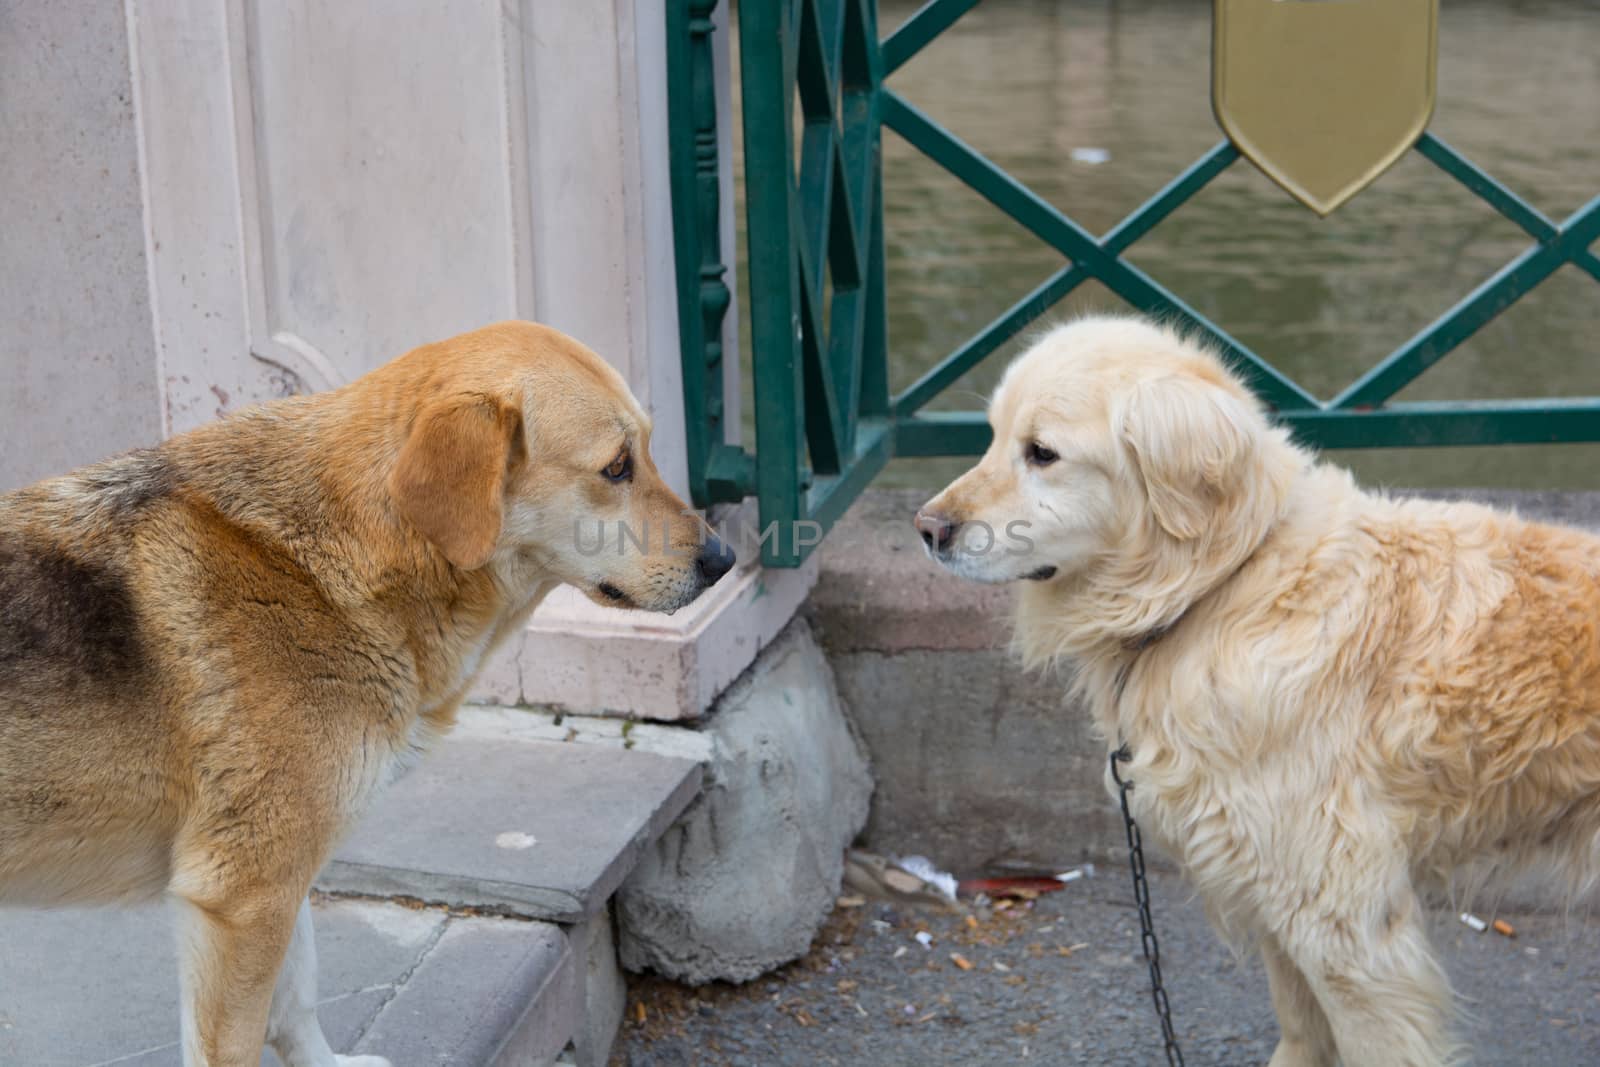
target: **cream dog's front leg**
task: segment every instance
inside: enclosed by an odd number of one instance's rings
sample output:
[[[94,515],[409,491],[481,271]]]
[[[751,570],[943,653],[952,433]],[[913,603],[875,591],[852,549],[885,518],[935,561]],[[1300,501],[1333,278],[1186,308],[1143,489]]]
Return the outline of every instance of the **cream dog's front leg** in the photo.
[[[1280,1041],[1267,1067],[1334,1067],[1338,1058],[1334,1037],[1326,1016],[1305,978],[1272,937],[1264,938],[1261,951],[1269,979],[1271,996],[1280,1026]]]

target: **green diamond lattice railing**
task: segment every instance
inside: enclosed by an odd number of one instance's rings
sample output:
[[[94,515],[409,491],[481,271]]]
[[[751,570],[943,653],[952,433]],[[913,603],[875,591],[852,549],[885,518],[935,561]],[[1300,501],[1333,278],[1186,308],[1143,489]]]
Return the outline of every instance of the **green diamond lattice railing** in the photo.
[[[1388,403],[1395,394],[1564,265],[1573,264],[1599,281],[1600,196],[1555,223],[1431,133],[1423,133],[1414,149],[1533,238],[1527,249],[1331,400],[1319,400],[1124,258],[1127,249],[1241,158],[1231,142],[1217,145],[1099,239],[882,83],[979,1],[932,0],[882,43],[876,36],[876,0],[769,0],[739,5],[756,439],[754,454],[723,440],[720,326],[728,302],[719,259],[715,98],[710,37],[716,0],[667,0],[674,215],[692,494],[699,505],[757,495],[766,564],[797,566],[822,533],[891,457],[981,454],[990,436],[982,412],[926,412],[926,404],[1085,281],[1095,279],[1136,309],[1180,321],[1212,341],[1301,440],[1324,449],[1600,441],[1600,398]],[[885,322],[880,128],[889,128],[1067,259],[1067,263],[897,396],[889,395]]]

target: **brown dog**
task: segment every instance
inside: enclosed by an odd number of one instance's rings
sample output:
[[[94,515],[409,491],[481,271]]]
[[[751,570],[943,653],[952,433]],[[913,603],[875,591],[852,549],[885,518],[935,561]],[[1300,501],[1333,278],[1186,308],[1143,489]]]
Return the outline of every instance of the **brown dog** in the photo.
[[[649,456],[650,422],[616,372],[584,346],[546,327],[512,321],[419,348],[338,391],[267,404],[167,441],[0,498],[0,902],[39,906],[171,895],[181,906],[185,1063],[254,1066],[265,1038],[289,1067],[384,1063],[379,1057],[334,1057],[315,1020],[314,956],[306,892],[337,838],[379,790],[446,729],[485,658],[557,583],[570,582],[601,603],[667,612],[687,604],[732,567],[732,555],[663,483]],[[655,531],[632,553],[579,551],[577,527],[585,529]]]
[[[1348,474],[1295,446],[1216,356],[1172,332],[1135,319],[1088,318],[1051,332],[1010,367],[988,410],[995,440],[979,464],[927,504],[916,520],[931,554],[959,575],[986,582],[1019,580],[1017,643],[1031,665],[1071,658],[1076,687],[1109,748],[1130,746],[1131,806],[1143,829],[1179,859],[1223,931],[1262,948],[1282,1033],[1271,1067],[1434,1067],[1452,1060],[1448,987],[1428,940],[1420,891],[1447,886],[1463,890],[1539,870],[1576,895],[1600,882],[1600,538],[1469,504],[1392,499],[1360,490]]]

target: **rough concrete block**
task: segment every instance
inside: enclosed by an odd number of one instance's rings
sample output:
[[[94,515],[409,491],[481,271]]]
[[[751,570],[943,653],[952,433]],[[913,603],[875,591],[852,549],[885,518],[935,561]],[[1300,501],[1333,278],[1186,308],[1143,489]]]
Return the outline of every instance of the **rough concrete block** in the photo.
[[[701,727],[716,740],[702,795],[644,856],[616,898],[622,963],[630,970],[650,969],[692,984],[716,980],[745,981],[803,954],[831,907],[840,884],[843,852],[865,822],[872,786],[866,759],[840,704],[830,667],[805,622],[795,622],[727,693]]]
[[[380,896],[408,895],[432,902],[503,909],[521,916],[577,923],[598,912],[629,870],[640,852],[681,813],[699,787],[700,769],[695,762],[625,749],[462,735],[448,739],[378,799],[317,881],[327,890]]]
[[[834,655],[832,661],[842,697],[871,754],[877,788],[864,842],[869,848],[887,854],[923,854],[944,868],[968,873],[1003,864],[1044,869],[1104,857],[1120,845],[1123,832],[1119,812],[1103,785],[1105,746],[1094,736],[1087,712],[1067,701],[1065,678],[1028,674],[1003,651],[906,651],[895,653],[857,652]]]

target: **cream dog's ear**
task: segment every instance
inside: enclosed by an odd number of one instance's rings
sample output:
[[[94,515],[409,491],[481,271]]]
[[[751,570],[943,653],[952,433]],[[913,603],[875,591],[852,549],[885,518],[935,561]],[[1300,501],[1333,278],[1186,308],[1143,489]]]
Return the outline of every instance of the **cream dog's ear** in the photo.
[[[387,482],[398,511],[457,568],[474,569],[483,565],[492,553],[503,523],[505,485],[509,473],[522,459],[522,419],[519,407],[481,394],[446,398],[420,411]]]
[[[1224,390],[1192,377],[1168,376],[1138,383],[1121,412],[1119,436],[1132,453],[1157,522],[1173,537],[1183,540],[1199,537],[1220,500],[1236,487],[1252,440],[1250,415],[1244,404]]]

